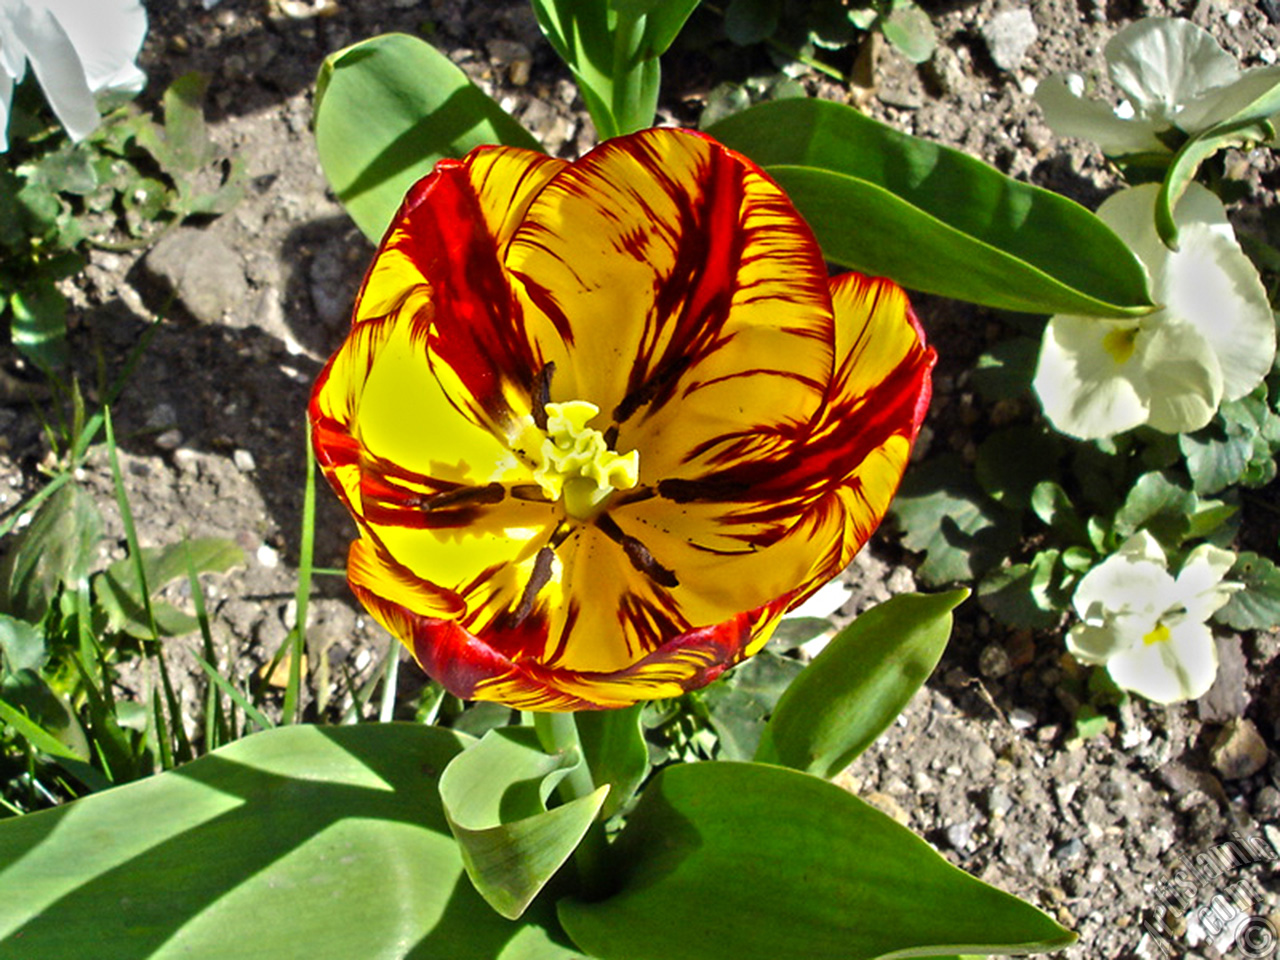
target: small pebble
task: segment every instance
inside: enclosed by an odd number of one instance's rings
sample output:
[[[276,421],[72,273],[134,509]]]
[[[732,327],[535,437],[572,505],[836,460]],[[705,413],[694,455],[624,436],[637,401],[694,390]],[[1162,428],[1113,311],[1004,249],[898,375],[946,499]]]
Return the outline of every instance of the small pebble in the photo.
[[[1267,746],[1251,720],[1239,718],[1224,726],[1210,750],[1210,760],[1216,770],[1226,779],[1241,779],[1257,773],[1266,765],[1269,755]]]
[[[1083,853],[1084,849],[1084,843],[1078,838],[1073,838],[1055,849],[1052,855],[1054,859],[1061,861],[1066,861],[1075,859]]]
[[[255,461],[251,453],[244,449],[236,449],[233,454],[233,462],[237,469],[246,473],[254,471],[256,467]]]
[[[155,436],[153,442],[156,447],[165,451],[174,451],[182,444],[184,437],[180,430],[175,428],[166,430]]]
[[[1018,707],[1008,713],[1008,719],[1011,726],[1016,730],[1027,730],[1034,726],[1036,722],[1036,718],[1035,714],[1025,708]]]
[[[944,837],[951,848],[960,852],[966,851],[971,845],[975,824],[974,820],[967,820],[946,827],[944,831]]]
[[[256,555],[258,563],[263,567],[269,569],[277,567],[279,563],[279,552],[267,544],[262,544],[257,548]]]
[[[983,648],[979,658],[979,672],[985,677],[992,679],[997,679],[1009,674],[1011,667],[1010,658],[1001,644],[992,643]]]

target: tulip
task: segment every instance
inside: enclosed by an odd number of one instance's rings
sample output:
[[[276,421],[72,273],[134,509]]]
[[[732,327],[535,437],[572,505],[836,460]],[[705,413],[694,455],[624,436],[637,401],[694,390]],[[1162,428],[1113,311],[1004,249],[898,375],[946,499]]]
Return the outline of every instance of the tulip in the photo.
[[[843,569],[883,517],[927,408],[934,357],[902,291],[888,281],[850,274],[830,280],[813,235],[778,186],[749,161],[698,133],[656,128],[609,141],[572,163],[513,148],[485,147],[441,164],[413,187],[388,229],[359,295],[350,333],[315,384],[309,413],[318,463],[359,527],[346,568],[353,592],[436,680],[460,698],[499,701],[528,711],[612,708],[697,688],[762,647],[780,618]]]

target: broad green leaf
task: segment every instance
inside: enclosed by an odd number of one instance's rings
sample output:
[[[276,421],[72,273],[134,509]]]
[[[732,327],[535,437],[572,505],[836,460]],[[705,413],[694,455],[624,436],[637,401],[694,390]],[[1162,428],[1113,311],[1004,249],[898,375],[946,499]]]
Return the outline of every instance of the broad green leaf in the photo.
[[[409,724],[363,724],[336,728],[288,726],[246,738],[177,770],[93,796],[53,810],[0,822],[0,887],[6,891],[0,918],[0,956],[52,960],[82,956],[88,943],[96,960],[223,960],[232,955],[295,957],[304,947],[308,960],[383,960],[437,957],[464,960],[580,960],[544,911],[530,911],[520,925],[501,919],[477,896],[464,876],[461,857],[446,825],[436,787],[440,773],[465,744],[449,731]]]
[[[209,164],[215,157],[215,146],[209,135],[204,119],[203,102],[209,83],[208,76],[197,73],[188,73],[175,80],[162,96],[165,121],[163,129],[149,123],[140,128],[139,139],[171,177],[181,186],[184,179]]]
[[[1214,614],[1214,619],[1236,630],[1265,630],[1280,626],[1280,567],[1267,558],[1251,552],[1240,553],[1227,579],[1244,584],[1244,589],[1233,593],[1228,603]]]
[[[533,727],[495,729],[449,764],[440,780],[440,794],[449,827],[458,843],[466,871],[478,892],[503,918],[518,919],[573,852],[596,817],[609,790],[605,785],[591,794],[547,811],[546,802],[558,782],[572,767],[583,762],[580,756],[549,755],[541,750]]]
[[[1166,546],[1177,545],[1186,535],[1191,517],[1197,510],[1197,497],[1161,472],[1154,471],[1142,475],[1134,484],[1121,508],[1115,516],[1115,527],[1118,537],[1125,538],[1145,527]]]
[[[1069,496],[1056,481],[1045,480],[1037,484],[1032,492],[1029,504],[1032,510],[1040,520],[1052,529],[1060,540],[1079,545],[1083,545],[1089,542],[1088,532]]]
[[[726,35],[734,44],[745,46],[761,42],[772,36],[777,29],[781,8],[780,0],[731,0],[724,12],[724,27]]]
[[[1043,427],[1023,424],[1013,426],[991,433],[978,447],[974,469],[976,478],[988,495],[997,502],[1011,508],[1020,509],[1028,505],[1037,484],[1058,473],[1058,463],[1062,456],[1063,445],[1059,435]]]
[[[934,669],[951,635],[951,611],[970,594],[963,589],[935,595],[903,594],[866,611],[840,633],[788,687],[769,720],[766,737],[755,759],[780,764],[824,778],[835,776],[857,757],[897,716]]]
[[[1254,456],[1258,424],[1218,417],[1206,427],[1193,433],[1179,435],[1178,443],[1197,494],[1206,495],[1215,493],[1240,481]]]
[[[568,899],[559,904],[560,922],[581,950],[602,960],[870,960],[891,954],[920,955],[973,950],[980,953],[1030,952],[1065,945],[1075,938],[1040,911],[961,872],[904,827],[840,788],[796,771],[758,764],[715,762],[668,767],[649,786],[612,849],[611,864],[621,884],[615,894],[594,904]]]
[[[971,473],[958,456],[946,455],[916,466],[908,472],[890,508],[890,513],[903,531],[903,544],[910,550],[923,552],[927,555],[916,572],[921,581],[930,586],[972,579],[1007,557],[1016,544],[1019,533],[1017,517],[1002,508],[983,493],[972,480]]]
[[[1026,396],[1030,391],[1041,343],[1031,337],[1019,336],[998,342],[990,350],[979,357],[971,376],[971,383],[987,401],[992,402]]]
[[[142,564],[149,593],[154,598],[168,583],[188,577],[187,555],[196,573],[223,572],[244,562],[243,551],[232,541],[215,538],[198,538],[157,548],[142,548]],[[138,579],[137,564],[133,558],[127,557],[114,563],[94,579],[95,600],[107,615],[109,628],[143,639],[150,639],[152,635]],[[158,633],[162,636],[178,636],[199,629],[198,619],[168,604],[154,603],[152,609]]]
[[[54,595],[63,583],[74,584],[87,575],[101,535],[102,521],[92,497],[74,483],[65,483],[44,501],[30,523],[0,562],[0,610],[33,623],[43,617]]]
[[[649,756],[641,721],[642,705],[638,703],[624,709],[578,712],[576,716],[580,744],[594,784],[609,785],[610,791],[600,814],[601,820],[607,820],[620,810],[630,799],[649,771]]]
[[[1066,603],[1056,603],[1050,591],[1053,585],[1055,566],[1061,554],[1057,549],[1046,549],[1037,554],[1033,562],[1016,564],[989,572],[980,583],[977,593],[981,606],[1009,627],[1025,629],[1049,629],[1061,621],[1061,608]]]
[[[474,147],[497,143],[538,151],[538,141],[468,79],[449,59],[421,40],[405,34],[387,34],[349,46],[326,59],[317,78],[314,132],[324,174],[335,193],[367,238],[378,243],[409,188],[445,157],[460,157]]]
[[[906,287],[1010,310],[1108,317],[1140,316],[1152,310],[1145,269],[1128,248],[1100,219],[1062,196],[1016,181],[968,155],[890,129],[847,106],[821,100],[786,100],[761,104],[714,124],[708,132],[723,143],[746,154],[779,181],[814,230],[828,260],[868,273],[890,277]]]

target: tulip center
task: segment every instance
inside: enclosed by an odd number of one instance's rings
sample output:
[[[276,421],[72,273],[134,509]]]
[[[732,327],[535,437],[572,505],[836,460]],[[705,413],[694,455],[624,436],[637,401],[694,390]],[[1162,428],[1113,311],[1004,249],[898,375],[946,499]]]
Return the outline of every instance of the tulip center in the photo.
[[[598,515],[612,492],[634,488],[639,482],[639,451],[633,450],[623,456],[610,449],[602,432],[585,425],[599,413],[599,408],[591,402],[577,400],[561,403],[546,403],[546,437],[539,452],[541,462],[534,472],[534,479],[550,499],[563,501],[565,511],[572,518],[586,520]]]

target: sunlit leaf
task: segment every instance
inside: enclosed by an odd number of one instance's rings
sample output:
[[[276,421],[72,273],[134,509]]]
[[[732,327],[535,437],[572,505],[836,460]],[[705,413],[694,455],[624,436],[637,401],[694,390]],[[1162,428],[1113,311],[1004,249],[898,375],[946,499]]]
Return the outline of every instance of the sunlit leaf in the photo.
[[[941,595],[901,594],[860,614],[852,624],[844,629],[787,688],[769,721],[766,738],[755,759],[780,764],[822,777],[834,777],[866,749],[893,720],[933,671],[951,635],[951,611],[968,596],[968,590],[955,590]]]
[[[758,162],[781,183],[815,231],[827,258],[841,265],[893,279],[910,288],[1011,310],[1113,317],[1141,315],[1152,310],[1145,270],[1126,245],[1092,213],[1061,196],[1017,181],[960,152],[892,130],[845,105],[819,100],[787,100],[761,104],[712,125],[708,133]],[[1063,242],[1071,243],[1072,256],[1063,256]]]
[[[87,575],[101,535],[102,521],[92,497],[74,483],[64,483],[42,504],[30,523],[0,562],[0,608],[22,619],[34,622],[42,618],[52,598],[63,583],[75,583]]]
[[[1252,552],[1245,552],[1240,554],[1226,579],[1244,584],[1244,589],[1233,593],[1230,601],[1215,614],[1214,619],[1236,630],[1267,630],[1280,625],[1280,567],[1267,558]]]
[[[1074,937],[1040,911],[961,872],[903,826],[838,787],[796,771],[758,764],[716,762],[670,766],[651,782],[612,850],[611,863],[621,883],[616,893],[598,902],[562,901],[558,912],[565,929],[583,951],[602,960],[773,960],[786,956],[811,960],[869,960],[891,954],[914,955],[971,949],[981,953],[1032,952],[1069,943]]]
[[[477,145],[497,143],[538,150],[538,141],[468,79],[448,58],[420,39],[403,34],[386,34],[353,45],[327,57],[318,77],[315,98],[315,136],[323,170],[332,190],[370,241],[378,242],[410,186],[431,171],[438,159],[461,156]]]

